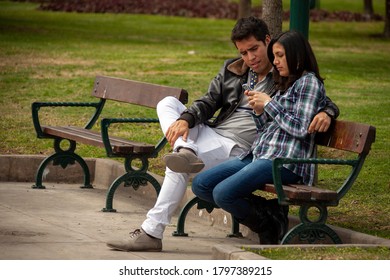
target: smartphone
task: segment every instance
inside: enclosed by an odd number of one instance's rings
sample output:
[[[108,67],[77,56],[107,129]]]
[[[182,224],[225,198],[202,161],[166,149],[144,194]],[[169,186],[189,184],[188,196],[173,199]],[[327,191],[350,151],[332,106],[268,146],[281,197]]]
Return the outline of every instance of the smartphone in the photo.
[[[249,85],[245,83],[243,84],[242,85],[243,89],[246,90],[250,90],[252,89],[248,86]]]

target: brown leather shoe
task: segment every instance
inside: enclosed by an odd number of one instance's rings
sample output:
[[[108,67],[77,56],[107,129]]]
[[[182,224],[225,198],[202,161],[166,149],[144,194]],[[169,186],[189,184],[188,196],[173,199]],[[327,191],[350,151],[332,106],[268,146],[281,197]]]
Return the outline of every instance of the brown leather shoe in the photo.
[[[165,155],[163,159],[165,163],[168,168],[175,172],[182,173],[197,173],[201,171],[205,166],[202,160],[197,157],[194,152],[190,150],[185,148],[181,148],[178,152]]]
[[[113,249],[124,251],[149,251],[158,252],[162,251],[162,240],[160,239],[154,238],[148,235],[141,229],[137,229],[133,232],[130,232],[130,237],[126,239],[122,240],[113,240],[107,242],[107,246]]]

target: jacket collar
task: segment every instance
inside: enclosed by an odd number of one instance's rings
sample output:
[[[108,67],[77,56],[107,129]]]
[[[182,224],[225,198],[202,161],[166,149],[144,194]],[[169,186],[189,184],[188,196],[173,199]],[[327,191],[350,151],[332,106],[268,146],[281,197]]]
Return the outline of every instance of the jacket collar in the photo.
[[[243,59],[242,58],[238,58],[238,59],[229,64],[227,67],[228,70],[237,75],[241,76],[247,73],[247,72],[249,68],[245,63]]]

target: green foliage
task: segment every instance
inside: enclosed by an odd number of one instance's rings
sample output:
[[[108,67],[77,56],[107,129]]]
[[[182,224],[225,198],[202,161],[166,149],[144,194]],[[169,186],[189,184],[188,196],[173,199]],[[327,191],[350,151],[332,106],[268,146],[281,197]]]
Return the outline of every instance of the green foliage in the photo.
[[[0,153],[5,154],[49,154],[53,150],[51,141],[37,139],[32,125],[30,105],[34,101],[96,101],[90,95],[95,75],[106,75],[186,88],[190,94],[190,102],[201,95],[207,90],[209,82],[220,68],[224,59],[236,56],[236,51],[229,39],[234,20],[201,19],[139,15],[111,14],[85,14],[37,11],[37,4],[0,1],[0,130]],[[309,37],[319,62],[321,71],[325,79],[327,93],[341,109],[340,119],[369,123],[377,128],[376,140],[356,183],[338,207],[330,209],[329,223],[390,239],[390,159],[389,95],[390,89],[390,42],[376,36],[383,32],[383,22],[356,23],[334,22],[310,23]],[[90,116],[83,109],[70,112],[44,111],[47,122],[64,121],[71,123],[84,124]],[[140,110],[125,104],[107,104],[107,115],[122,117],[155,117],[154,110]],[[117,130],[118,134],[131,138],[136,137],[141,140],[156,141],[161,135],[158,127],[134,127]],[[104,150],[81,146],[79,154],[90,157],[105,157]],[[340,171],[330,168],[324,171],[325,177],[337,178],[328,184],[340,183]],[[151,163],[152,171],[159,174],[163,172],[160,156]],[[170,150],[167,146],[162,154]],[[289,28],[285,22],[284,29]]]
[[[364,5],[363,7],[364,1],[362,0],[315,0],[320,2],[319,7],[320,5],[320,9],[327,10],[331,12],[336,11],[349,11],[359,13],[363,13]],[[374,12],[381,15],[385,15],[385,1],[381,0],[372,0],[373,4]],[[289,10],[290,6],[291,0],[283,0],[283,10]],[[256,2],[255,0],[251,2]]]

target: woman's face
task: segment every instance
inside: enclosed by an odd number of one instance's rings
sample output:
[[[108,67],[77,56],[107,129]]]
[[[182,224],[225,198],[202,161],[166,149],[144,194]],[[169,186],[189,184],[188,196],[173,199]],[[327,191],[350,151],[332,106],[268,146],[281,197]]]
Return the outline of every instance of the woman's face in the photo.
[[[286,56],[284,47],[279,43],[277,41],[273,46],[272,50],[273,50],[274,59],[273,63],[278,72],[279,72],[280,76],[284,77],[288,77],[289,75],[289,68],[288,68]]]

